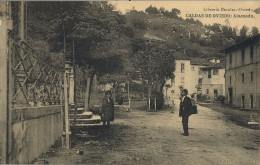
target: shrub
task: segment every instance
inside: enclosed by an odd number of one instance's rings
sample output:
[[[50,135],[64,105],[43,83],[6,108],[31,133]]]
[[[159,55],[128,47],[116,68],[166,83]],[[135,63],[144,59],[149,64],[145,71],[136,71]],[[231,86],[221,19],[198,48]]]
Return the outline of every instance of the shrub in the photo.
[[[225,96],[221,95],[219,95],[216,99],[216,100],[222,102],[220,103],[224,103],[225,99]]]
[[[207,95],[199,94],[197,96],[197,101],[202,102],[203,102],[210,99],[211,98]]]

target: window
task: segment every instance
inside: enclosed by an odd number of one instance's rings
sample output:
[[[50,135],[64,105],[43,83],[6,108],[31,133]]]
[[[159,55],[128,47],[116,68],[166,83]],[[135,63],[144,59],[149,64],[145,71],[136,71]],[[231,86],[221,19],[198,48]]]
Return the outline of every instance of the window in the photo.
[[[185,68],[184,63],[181,63],[181,73],[184,73],[185,72]]]
[[[208,70],[208,78],[211,78],[211,70]]]
[[[244,83],[244,73],[242,73],[242,83]]]
[[[191,70],[194,71],[194,67],[191,67]]]
[[[230,54],[229,57],[229,64],[232,64],[232,54]]]
[[[213,71],[213,75],[218,75],[219,74],[219,70],[218,69],[214,69]]]
[[[250,72],[251,81],[253,81],[253,72]]]
[[[231,83],[231,76],[229,77],[230,79],[230,85]]]
[[[171,84],[172,86],[175,82],[175,78],[171,78]]]
[[[252,45],[250,48],[250,63],[253,63],[253,52],[254,54],[253,50],[254,52],[254,47]]]
[[[245,50],[243,48],[242,50],[241,63],[243,65],[244,65],[245,55]]]
[[[173,95],[175,91],[173,90],[171,90],[171,92]]]
[[[202,84],[202,78],[199,78],[198,83],[199,86],[203,85]]]
[[[199,68],[199,73],[197,74],[202,75],[203,73],[203,69],[201,68]]]
[[[208,90],[207,88],[206,93],[209,94],[209,89]]]
[[[184,83],[184,77],[181,77],[181,83]]]

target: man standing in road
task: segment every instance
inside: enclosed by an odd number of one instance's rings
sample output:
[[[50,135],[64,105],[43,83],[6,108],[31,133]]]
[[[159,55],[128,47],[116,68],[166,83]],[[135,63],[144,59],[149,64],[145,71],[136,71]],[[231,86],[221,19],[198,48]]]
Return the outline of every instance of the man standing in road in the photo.
[[[188,121],[190,115],[191,115],[190,111],[191,112],[192,105],[191,103],[191,99],[187,96],[188,92],[188,90],[187,89],[183,89],[181,93],[181,96],[180,101],[181,99],[180,105],[179,116],[182,117],[182,122],[184,133],[181,135],[187,136],[189,135],[188,128]]]

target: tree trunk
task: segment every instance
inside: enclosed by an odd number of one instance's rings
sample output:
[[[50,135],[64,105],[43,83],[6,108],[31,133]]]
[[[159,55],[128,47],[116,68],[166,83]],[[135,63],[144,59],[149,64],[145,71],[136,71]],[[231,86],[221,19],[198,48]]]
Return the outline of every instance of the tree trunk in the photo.
[[[89,74],[91,75],[87,76],[87,81],[86,88],[85,99],[84,103],[85,107],[84,111],[89,111],[90,98],[92,90],[90,89],[92,89],[94,76],[93,74]]]
[[[94,74],[93,79],[93,91],[97,91],[97,79],[96,74]]]
[[[159,80],[154,80],[152,87],[152,91],[159,92],[163,91],[161,89],[161,81]]]

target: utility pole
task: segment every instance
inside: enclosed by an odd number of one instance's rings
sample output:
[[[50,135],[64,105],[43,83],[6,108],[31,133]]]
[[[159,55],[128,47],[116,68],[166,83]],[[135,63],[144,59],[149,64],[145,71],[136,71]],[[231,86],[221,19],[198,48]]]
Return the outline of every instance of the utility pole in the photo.
[[[149,74],[148,89],[148,95],[149,101],[151,98],[152,87],[151,76],[151,54],[149,54]],[[151,110],[150,107],[150,105],[149,105],[148,108],[149,112]],[[150,100],[149,102],[149,103],[150,104]]]
[[[72,68],[70,65],[70,69],[69,84],[69,103],[70,105],[74,105],[75,101],[75,81],[74,77],[75,79],[74,73],[75,69],[75,65],[74,50],[74,37],[72,40]]]
[[[130,107],[130,86],[129,82],[130,84],[130,79],[129,81],[130,77],[128,72],[128,79],[127,77],[128,81],[127,83],[128,85],[128,89],[127,87],[128,91],[128,101]]]
[[[28,35],[27,37],[28,33],[27,35],[28,27],[28,2],[24,2],[25,4],[25,41],[28,42],[27,39],[28,41]]]
[[[63,135],[63,137],[65,133],[65,145],[67,149],[70,149],[70,130],[69,113],[69,108],[68,91],[68,85],[70,69],[70,65],[69,62],[66,62],[67,58],[66,57],[66,34],[64,22],[64,15],[62,18],[63,37],[63,55],[64,61],[63,59],[65,71],[64,72],[64,104],[65,110],[64,114],[65,120],[65,131]],[[61,7],[63,12],[63,4],[61,1]]]
[[[64,77],[64,91],[65,107],[65,137],[66,141],[65,139],[66,148],[69,149],[70,149],[70,132],[69,127],[70,129],[69,116],[68,97],[68,76],[65,70]]]
[[[21,3],[20,6],[19,11],[20,9],[19,15],[20,13],[19,20],[20,18],[19,22],[20,26],[19,24],[19,35],[20,39],[24,41],[24,35],[25,37],[24,33],[25,35],[24,28],[25,24],[24,19],[25,18],[24,5],[25,2],[23,1],[19,2]]]
[[[62,81],[60,81],[60,102],[61,110],[60,108],[61,112],[61,122],[62,134],[64,133],[64,118],[63,103],[63,99],[64,93],[63,86],[64,88]],[[63,135],[62,135],[62,139],[61,137],[62,143],[61,141],[62,144],[62,148],[64,145],[65,139]],[[65,76],[64,77],[65,79]]]
[[[148,84],[148,100],[150,100],[152,91],[152,84],[151,80],[152,82],[151,73],[151,53],[149,53],[149,62],[148,60],[149,64],[149,69]],[[148,46],[152,45],[151,44],[151,38],[150,33],[151,31],[149,27],[149,42]],[[149,103],[148,107],[148,111],[152,110],[150,108],[150,101],[148,101],[148,105]],[[150,20],[149,23],[151,22]]]

